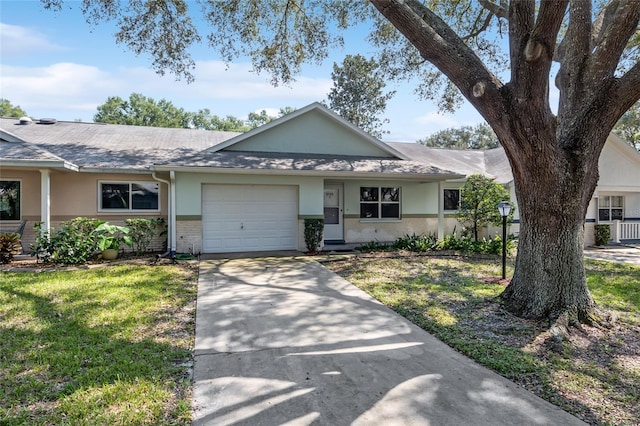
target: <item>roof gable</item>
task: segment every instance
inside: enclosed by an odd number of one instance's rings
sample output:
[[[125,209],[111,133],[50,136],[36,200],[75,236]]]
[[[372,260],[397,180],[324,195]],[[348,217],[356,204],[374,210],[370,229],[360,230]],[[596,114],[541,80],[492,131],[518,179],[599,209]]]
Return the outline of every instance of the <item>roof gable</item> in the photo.
[[[615,134],[611,133],[607,139],[600,156],[599,161],[599,166],[600,178],[598,182],[598,186],[611,187],[617,187],[636,186],[640,180],[640,152],[639,152]]]
[[[290,153],[316,155],[331,155],[406,159],[404,155],[358,128],[318,103],[314,103],[303,108],[227,141],[208,150],[209,152],[228,151],[281,153]]]

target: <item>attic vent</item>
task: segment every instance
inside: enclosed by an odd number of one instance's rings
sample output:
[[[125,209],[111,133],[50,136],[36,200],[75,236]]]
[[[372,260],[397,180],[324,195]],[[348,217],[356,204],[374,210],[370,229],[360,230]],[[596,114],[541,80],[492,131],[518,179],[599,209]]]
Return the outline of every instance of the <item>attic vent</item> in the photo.
[[[54,124],[58,121],[54,118],[42,118],[39,120],[39,124]]]
[[[29,117],[25,117],[27,116],[19,118],[19,124],[22,125],[27,125],[32,123],[32,119]]]

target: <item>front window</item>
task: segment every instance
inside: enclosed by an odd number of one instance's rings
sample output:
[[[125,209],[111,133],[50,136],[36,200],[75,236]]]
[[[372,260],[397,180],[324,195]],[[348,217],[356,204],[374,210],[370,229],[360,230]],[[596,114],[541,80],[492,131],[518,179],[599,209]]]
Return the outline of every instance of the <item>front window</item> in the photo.
[[[367,219],[400,219],[400,187],[360,187],[360,218]]]
[[[460,189],[444,189],[443,194],[443,202],[445,211],[454,211],[459,209],[460,203]]]
[[[100,210],[115,211],[133,211],[137,210],[146,211],[157,211],[159,208],[159,184],[155,182],[100,182],[100,189],[99,193],[100,201]]]
[[[0,180],[0,220],[20,220],[21,216],[21,182],[17,180]]]
[[[602,196],[599,198],[598,217],[599,221],[623,220],[623,204],[624,200],[623,196]]]

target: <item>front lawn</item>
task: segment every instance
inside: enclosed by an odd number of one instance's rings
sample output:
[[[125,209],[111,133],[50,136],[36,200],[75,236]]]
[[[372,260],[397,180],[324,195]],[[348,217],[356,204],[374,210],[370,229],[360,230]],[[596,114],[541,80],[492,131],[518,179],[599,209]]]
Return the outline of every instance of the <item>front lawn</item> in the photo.
[[[559,347],[552,344],[544,323],[519,319],[503,310],[496,299],[506,284],[498,279],[500,272],[500,259],[443,258],[411,255],[403,256],[378,254],[325,263],[325,265],[411,321],[428,331],[452,347],[591,424],[640,425],[640,267],[606,262],[587,261],[588,286],[597,302],[618,316],[618,322],[613,329],[605,331],[589,327],[583,332],[575,331],[568,342]]]
[[[193,345],[196,286],[196,273],[185,268],[164,265],[152,267],[136,265],[77,271],[33,272],[0,272],[0,419],[2,424],[190,424],[191,352]]]

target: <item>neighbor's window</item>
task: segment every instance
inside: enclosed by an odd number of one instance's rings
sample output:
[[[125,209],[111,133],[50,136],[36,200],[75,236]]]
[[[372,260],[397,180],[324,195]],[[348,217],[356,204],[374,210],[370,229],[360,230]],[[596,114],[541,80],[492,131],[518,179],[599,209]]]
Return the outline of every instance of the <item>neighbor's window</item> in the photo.
[[[16,180],[0,180],[0,220],[20,220],[21,216],[21,182]]]
[[[159,210],[159,184],[155,182],[99,182],[100,210]]]
[[[444,189],[443,194],[444,200],[443,198],[444,210],[447,211],[458,210],[460,206],[460,189]]]
[[[623,220],[623,196],[600,196],[599,198],[598,215],[599,221]]]
[[[400,187],[360,187],[360,218],[369,219],[400,219]]]

